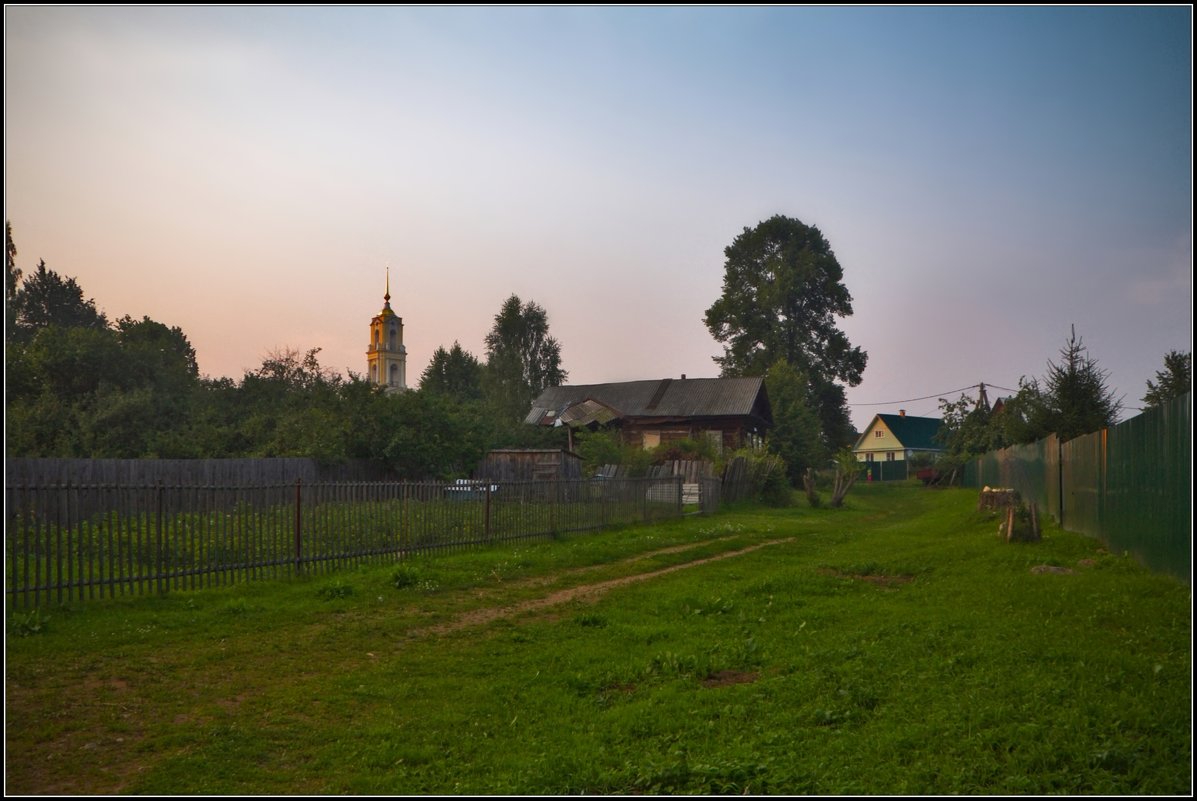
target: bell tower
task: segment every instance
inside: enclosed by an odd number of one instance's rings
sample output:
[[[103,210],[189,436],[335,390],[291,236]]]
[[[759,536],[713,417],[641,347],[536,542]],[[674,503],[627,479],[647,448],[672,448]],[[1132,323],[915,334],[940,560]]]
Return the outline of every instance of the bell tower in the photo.
[[[370,321],[370,340],[367,352],[368,376],[370,383],[385,387],[388,392],[406,389],[406,349],[403,343],[403,322],[390,307],[389,272],[388,266],[386,290],[383,310]]]

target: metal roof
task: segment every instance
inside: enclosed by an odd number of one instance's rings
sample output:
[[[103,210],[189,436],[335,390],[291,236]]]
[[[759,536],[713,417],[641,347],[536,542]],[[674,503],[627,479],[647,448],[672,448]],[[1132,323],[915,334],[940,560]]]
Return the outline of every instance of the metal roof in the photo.
[[[550,387],[544,390],[535,401],[526,422],[547,424],[560,418],[571,407],[592,400],[623,417],[701,417],[756,416],[772,424],[771,412],[762,377],[744,378],[709,378],[659,379],[600,384]],[[598,410],[596,404],[588,404],[567,417],[586,418]]]
[[[855,448],[860,449],[877,420],[881,420],[891,432],[901,447],[908,449],[943,450],[944,446],[933,439],[938,432],[943,420],[937,418],[930,418],[905,415],[878,414],[857,441]]]

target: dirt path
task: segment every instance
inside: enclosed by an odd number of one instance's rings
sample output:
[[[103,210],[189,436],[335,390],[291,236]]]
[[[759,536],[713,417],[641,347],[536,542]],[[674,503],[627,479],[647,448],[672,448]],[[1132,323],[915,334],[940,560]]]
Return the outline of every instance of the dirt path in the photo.
[[[451,633],[467,628],[486,624],[500,619],[519,616],[557,606],[576,600],[592,603],[614,588],[659,577],[675,572],[726,559],[737,557],[769,546],[793,541],[793,537],[760,543],[741,549],[653,571],[565,589],[546,596],[503,607],[492,607],[473,610],[458,616],[451,621],[422,629],[412,630],[409,635],[415,637]],[[642,554],[629,561],[639,561],[655,555],[683,551],[708,543],[704,542],[692,545],[677,546],[648,554]],[[594,568],[583,568],[575,573]]]

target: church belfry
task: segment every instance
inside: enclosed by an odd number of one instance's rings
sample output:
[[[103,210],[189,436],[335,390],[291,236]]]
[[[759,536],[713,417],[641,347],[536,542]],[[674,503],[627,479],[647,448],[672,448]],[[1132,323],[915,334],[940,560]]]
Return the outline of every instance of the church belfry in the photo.
[[[370,321],[370,341],[367,354],[369,380],[372,384],[384,386],[389,391],[406,389],[406,351],[403,341],[403,321],[393,311],[390,306],[389,271],[388,267],[386,291],[383,310]]]

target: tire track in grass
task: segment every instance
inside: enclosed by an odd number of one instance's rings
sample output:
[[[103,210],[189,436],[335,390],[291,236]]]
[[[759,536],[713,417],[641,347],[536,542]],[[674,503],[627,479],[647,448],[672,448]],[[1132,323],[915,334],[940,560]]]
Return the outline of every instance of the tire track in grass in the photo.
[[[502,619],[532,613],[578,600],[588,603],[596,602],[609,591],[615,588],[660,577],[674,572],[744,555],[770,546],[795,541],[793,537],[769,541],[709,557],[652,571],[564,589],[542,597],[507,606],[476,609],[460,615],[448,622],[420,629],[411,630],[408,636],[419,637],[452,633],[468,628],[487,624]],[[636,561],[660,553],[683,551],[696,546],[686,546],[666,549],[650,554],[645,554],[628,561]]]

